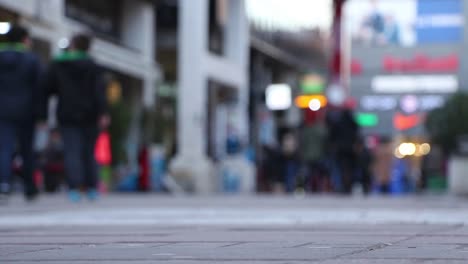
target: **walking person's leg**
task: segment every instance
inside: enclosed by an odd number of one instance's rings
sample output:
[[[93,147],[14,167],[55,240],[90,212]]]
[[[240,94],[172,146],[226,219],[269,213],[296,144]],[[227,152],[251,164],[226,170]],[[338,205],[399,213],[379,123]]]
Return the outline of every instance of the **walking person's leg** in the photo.
[[[92,200],[96,199],[98,194],[97,190],[98,182],[98,168],[97,163],[95,157],[95,147],[98,134],[98,129],[94,127],[89,127],[84,130],[83,151],[84,173],[84,177],[85,183],[88,193],[88,198]]]
[[[23,160],[23,165],[22,174],[24,186],[24,193],[25,197],[29,200],[33,200],[37,196],[38,192],[37,187],[34,181],[34,168],[35,164],[34,159],[33,143],[34,137],[34,126],[32,122],[21,125],[19,133],[20,139],[19,138],[20,148],[20,153]]]
[[[8,194],[11,190],[10,185],[12,174],[12,157],[14,152],[15,142],[15,131],[16,129],[14,124],[8,122],[4,122],[0,121],[0,195],[4,196]]]
[[[83,175],[84,167],[82,157],[82,149],[83,143],[82,129],[78,127],[64,127],[61,129],[63,138],[64,148],[64,158],[65,172],[67,177],[67,181],[69,189],[69,198],[74,202],[80,201],[79,189],[83,183]]]

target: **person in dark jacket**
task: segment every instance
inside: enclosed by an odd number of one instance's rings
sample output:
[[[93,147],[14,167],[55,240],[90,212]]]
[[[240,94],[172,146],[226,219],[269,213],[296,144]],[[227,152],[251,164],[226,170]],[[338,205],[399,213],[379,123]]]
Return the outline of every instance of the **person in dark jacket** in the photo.
[[[0,43],[0,197],[1,201],[5,199],[11,190],[12,160],[15,149],[16,143],[18,143],[19,151],[23,161],[22,170],[25,196],[29,201],[36,197],[38,192],[33,180],[34,161],[33,154],[33,140],[38,102],[37,98],[40,96],[39,81],[41,73],[41,67],[38,58],[28,50],[30,42],[29,35],[25,28],[18,26],[13,26]]]
[[[67,176],[69,189],[69,199],[74,202],[78,202],[81,198],[80,189],[85,186],[89,200],[94,200],[98,197],[97,186],[97,166],[94,154],[94,150],[99,130],[107,127],[110,121],[107,112],[107,106],[105,88],[102,71],[98,65],[88,55],[91,43],[91,38],[83,34],[79,34],[72,38],[70,49],[59,56],[52,62],[45,76],[44,89],[46,96],[57,95],[59,100],[57,114],[64,144],[64,151],[65,171]],[[45,106],[42,113],[46,113]]]
[[[329,150],[333,158],[334,168],[332,168],[335,174],[334,178],[335,182],[335,187],[340,193],[349,194],[352,192],[353,178],[353,172],[356,166],[356,155],[354,148],[360,133],[359,127],[355,121],[351,110],[347,109],[331,109],[327,114],[326,120],[329,133],[328,142]]]

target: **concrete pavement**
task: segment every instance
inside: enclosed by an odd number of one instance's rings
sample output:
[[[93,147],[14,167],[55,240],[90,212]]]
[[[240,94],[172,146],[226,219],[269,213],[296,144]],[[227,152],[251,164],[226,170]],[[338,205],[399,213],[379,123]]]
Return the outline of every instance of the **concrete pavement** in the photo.
[[[246,197],[170,197],[150,195],[111,195],[96,203],[69,204],[62,195],[44,197],[35,204],[26,204],[19,196],[13,198],[7,206],[0,207],[0,263],[167,263],[171,264],[228,263],[279,263],[283,264],[312,263],[468,263],[468,200],[445,196],[430,196],[395,198],[327,197],[321,196],[299,197],[276,197],[268,196]]]

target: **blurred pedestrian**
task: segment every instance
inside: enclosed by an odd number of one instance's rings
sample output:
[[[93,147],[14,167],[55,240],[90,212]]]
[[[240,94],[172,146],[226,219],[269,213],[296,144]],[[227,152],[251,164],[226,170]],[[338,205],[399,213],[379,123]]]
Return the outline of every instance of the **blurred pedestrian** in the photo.
[[[88,53],[91,46],[91,38],[84,34],[78,34],[72,38],[70,48],[54,60],[49,67],[45,77],[44,88],[46,96],[57,95],[59,101],[57,114],[64,145],[64,160],[69,190],[68,197],[73,202],[78,202],[81,198],[80,188],[85,187],[89,200],[95,200],[98,196],[97,186],[98,182],[97,165],[94,154],[96,140],[100,129],[106,128],[110,122],[107,106],[105,87],[102,70],[91,58]],[[47,113],[44,107],[42,113]]]
[[[301,132],[301,145],[300,150],[301,154],[301,158],[306,168],[306,173],[304,181],[306,190],[314,192],[321,191],[326,191],[328,188],[328,174],[324,164],[325,154],[325,147],[327,136],[327,129],[323,121],[322,114],[316,116],[315,120],[307,120]]]
[[[293,193],[296,189],[297,181],[297,177],[299,173],[300,169],[300,160],[298,150],[298,143],[295,135],[291,132],[289,132],[284,135],[282,142],[282,150],[279,157],[279,170],[280,174],[277,183],[281,183],[281,185],[277,185],[277,190],[275,191],[280,191],[278,187],[282,185],[284,191],[288,193]]]
[[[363,138],[359,138],[355,145],[356,159],[356,170],[355,172],[356,176],[356,180],[361,184],[363,192],[366,195],[370,193],[371,189],[371,178],[372,180],[371,166],[373,162],[373,157],[371,151],[367,147]]]
[[[64,158],[63,151],[64,147],[59,130],[55,128],[50,131],[50,135],[47,143],[46,144],[45,148],[40,155],[41,165],[44,177],[44,185],[45,191],[51,193],[57,191],[64,177]]]
[[[34,133],[36,120],[39,107],[40,88],[39,84],[41,72],[41,67],[38,58],[28,50],[31,43],[27,29],[20,26],[14,25],[2,40],[0,44],[0,162],[0,199],[5,200],[7,196],[11,191],[12,160],[15,149],[15,144],[18,143],[20,153],[22,160],[22,173],[24,184],[24,194],[27,200],[32,200],[37,197],[38,192],[33,180],[34,161],[33,146]]]
[[[355,145],[359,137],[359,127],[354,119],[352,111],[348,109],[333,109],[327,113],[327,126],[329,130],[329,136],[328,145],[330,148],[331,154],[333,158],[333,170],[335,183],[335,188],[339,191],[345,194],[349,194],[352,192],[352,188],[357,159],[355,151]]]
[[[261,146],[261,152],[262,154],[259,163],[257,184],[259,192],[270,192],[272,191],[278,177],[277,174],[280,174],[277,169],[278,165],[279,154],[275,147],[266,145]]]
[[[376,149],[375,156],[375,160],[373,164],[373,172],[376,191],[379,193],[387,194],[391,194],[391,186],[392,168],[394,159],[394,155],[393,146],[391,139],[385,137],[381,139],[379,144]]]

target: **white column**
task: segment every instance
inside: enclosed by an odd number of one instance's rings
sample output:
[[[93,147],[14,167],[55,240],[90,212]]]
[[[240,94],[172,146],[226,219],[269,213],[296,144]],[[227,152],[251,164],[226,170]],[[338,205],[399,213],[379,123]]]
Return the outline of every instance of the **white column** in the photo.
[[[142,34],[142,42],[141,46],[144,59],[148,63],[152,65],[155,60],[156,42],[156,16],[154,6],[149,2],[141,1],[142,8],[141,13],[141,21],[143,33],[140,30],[140,34]]]
[[[243,0],[239,1],[228,1],[228,19],[226,31],[225,47],[227,59],[237,64],[241,67],[247,67],[248,63],[249,37],[249,26],[247,17],[246,13],[245,4]]]
[[[171,166],[171,173],[175,178],[189,180],[196,193],[211,193],[217,190],[213,173],[213,163],[206,157],[207,135],[206,127],[207,105],[207,87],[208,79],[212,79],[224,84],[237,88],[239,93],[239,102],[236,107],[236,125],[242,137],[248,138],[247,116],[248,100],[248,52],[249,48],[248,29],[248,24],[243,0],[229,0],[229,18],[227,23],[225,44],[226,56],[219,56],[211,54],[208,49],[208,39],[209,29],[208,25],[209,9],[208,0],[179,0],[179,62],[178,113],[178,155]]]
[[[179,150],[183,155],[198,156],[205,156],[206,134],[205,128],[206,108],[207,80],[203,70],[204,58],[204,52],[207,48],[208,30],[208,0],[180,0],[180,9],[179,14],[180,18],[179,39],[179,70],[178,105],[179,109],[178,118],[178,126]]]
[[[153,66],[156,58],[156,18],[154,6],[149,2],[141,1],[142,8],[141,13],[142,38],[142,42],[141,46],[144,63],[151,67]],[[154,106],[155,102],[156,83],[160,73],[150,73],[145,76],[144,83],[143,102],[145,107],[149,107]]]
[[[179,0],[179,27],[178,32],[179,44],[178,67],[179,74],[178,89],[178,115],[177,119],[178,127],[177,131],[178,153],[176,158],[171,165],[171,173],[174,178],[187,189],[191,189],[197,193],[202,194],[207,194],[215,191],[215,185],[213,179],[213,166],[206,156],[205,151],[207,139],[206,132],[206,126],[207,78],[204,71],[205,51],[207,49],[208,29],[208,0]]]
[[[232,0],[228,2],[228,21],[226,31],[225,47],[227,59],[231,62],[234,63],[241,76],[236,84],[239,95],[239,101],[236,107],[236,124],[240,137],[245,141],[249,139],[248,116],[249,85],[248,74],[249,52],[250,48],[249,37],[249,26],[245,6],[245,1],[234,1]]]
[[[148,32],[141,32],[144,31],[143,13],[144,5],[142,1],[123,0],[122,8],[122,19],[121,23],[122,31],[122,41],[124,44],[126,46],[139,51],[143,50],[144,37],[144,33]]]

